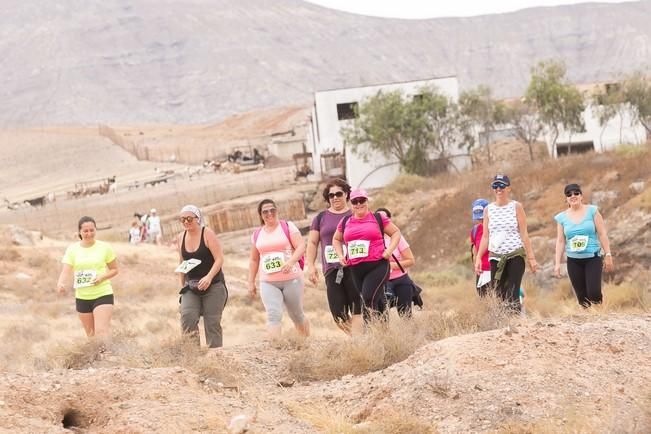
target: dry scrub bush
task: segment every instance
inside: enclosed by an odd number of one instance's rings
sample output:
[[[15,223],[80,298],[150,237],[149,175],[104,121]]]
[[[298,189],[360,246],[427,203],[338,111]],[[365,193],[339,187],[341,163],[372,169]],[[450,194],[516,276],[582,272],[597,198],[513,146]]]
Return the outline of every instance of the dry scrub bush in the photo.
[[[22,260],[22,256],[20,252],[14,247],[11,246],[7,248],[0,248],[0,261],[16,262]]]
[[[195,340],[188,336],[183,336],[163,341],[160,346],[151,347],[144,351],[143,357],[149,367],[183,367],[198,375],[202,381],[209,379],[213,381],[231,385],[238,384],[244,372],[241,366],[233,360],[206,348],[199,346]]]
[[[327,434],[434,434],[438,432],[431,422],[423,420],[407,412],[388,411],[384,412],[382,417],[357,423],[343,413],[323,405],[309,405],[290,403],[287,407],[293,416],[309,423],[318,430]]]
[[[92,366],[94,362],[98,361],[101,356],[101,344],[96,340],[88,340],[67,346],[59,345],[49,352],[46,361],[47,365],[47,369],[59,368],[68,369],[83,369]]]
[[[418,327],[417,322],[404,319],[391,320],[387,323],[380,320],[373,321],[367,328],[367,332],[362,336],[352,339],[342,338],[337,341],[314,341],[309,343],[308,347],[292,354],[289,365],[289,371],[296,379],[313,381],[334,379],[346,375],[360,375],[368,372],[380,370],[405,359],[425,342],[425,331]]]

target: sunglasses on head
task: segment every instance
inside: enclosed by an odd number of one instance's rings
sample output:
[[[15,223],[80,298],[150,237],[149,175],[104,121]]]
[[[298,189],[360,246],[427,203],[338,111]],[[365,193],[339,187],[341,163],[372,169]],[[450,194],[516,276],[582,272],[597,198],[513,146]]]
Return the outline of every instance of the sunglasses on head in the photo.
[[[268,209],[263,210],[260,212],[264,215],[271,215],[276,213],[276,208],[270,208]]]
[[[344,196],[344,192],[342,191],[338,191],[333,193],[333,192],[328,193],[328,198],[331,199],[336,198],[334,197],[341,198]]]
[[[367,199],[368,198],[354,198],[356,199],[352,199],[351,202],[354,205],[360,205],[366,203]]]
[[[189,223],[193,221],[196,217],[194,216],[183,216],[179,218],[182,223]]]
[[[573,191],[570,191],[565,194],[567,198],[574,196],[580,196],[582,194],[581,191],[575,190],[571,190]]]
[[[498,189],[504,189],[508,186],[506,184],[500,183],[493,183],[491,186],[493,190]]]

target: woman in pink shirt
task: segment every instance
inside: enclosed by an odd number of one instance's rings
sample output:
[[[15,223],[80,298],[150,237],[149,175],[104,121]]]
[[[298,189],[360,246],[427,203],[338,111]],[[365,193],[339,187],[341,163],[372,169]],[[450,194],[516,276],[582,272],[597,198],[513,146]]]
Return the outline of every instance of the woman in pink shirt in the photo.
[[[368,195],[364,189],[358,189],[351,192],[350,197],[353,212],[351,216],[343,218],[333,236],[333,246],[342,266],[350,267],[355,285],[361,293],[364,304],[364,319],[368,321],[370,314],[376,314],[383,311],[385,303],[383,287],[389,275],[390,268],[388,260],[400,241],[400,230],[384,215],[370,213],[368,203]],[[385,246],[384,233],[390,237],[389,245]],[[343,243],[347,244],[347,252],[344,256]]]
[[[412,267],[415,263],[415,258],[408,243],[401,234],[400,240],[396,249],[390,259],[390,273],[386,293],[393,295],[393,300],[396,304],[390,303],[389,307],[396,306],[400,316],[411,317],[412,313],[412,305],[415,289],[415,285],[408,274],[408,268]],[[377,208],[376,213],[383,213],[386,217],[391,218],[391,212],[386,208]],[[390,238],[385,235],[385,243],[389,244]]]
[[[303,281],[303,272],[301,267],[305,244],[299,230],[292,222],[288,222],[278,219],[276,203],[270,199],[263,199],[258,206],[258,212],[262,226],[256,230],[252,237],[248,282],[250,296],[255,297],[257,291],[255,280],[259,273],[260,295],[267,314],[267,331],[270,338],[279,338],[281,334],[281,322],[284,305],[298,332],[305,336],[309,336],[309,323],[304,314],[303,307],[304,286]]]

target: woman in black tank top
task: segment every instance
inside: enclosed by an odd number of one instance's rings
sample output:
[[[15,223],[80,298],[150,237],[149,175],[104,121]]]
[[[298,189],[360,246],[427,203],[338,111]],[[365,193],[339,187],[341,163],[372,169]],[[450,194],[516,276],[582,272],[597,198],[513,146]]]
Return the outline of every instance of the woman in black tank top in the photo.
[[[203,314],[207,346],[212,347],[222,347],[221,315],[227,300],[228,295],[224,280],[224,275],[222,271],[223,257],[221,246],[215,233],[209,228],[205,227],[200,210],[196,206],[188,205],[181,210],[180,219],[185,230],[178,241],[180,260],[199,259],[200,263],[184,274],[180,272],[181,280],[181,325],[184,333],[193,336],[198,342],[199,338],[198,327],[199,317]]]
[[[200,241],[199,246],[195,251],[188,251],[186,242],[187,230],[183,233],[183,237],[181,247],[181,255],[183,260],[194,259],[198,259],[202,262],[185,275],[185,283],[193,282],[190,286],[193,290],[195,285],[194,282],[200,283],[201,279],[209,275],[211,270],[214,265],[215,261],[213,254],[208,248],[205,241],[205,235],[206,227],[201,227]],[[214,275],[210,281],[210,285],[224,280],[224,276],[220,266],[218,273]],[[196,288],[201,290],[204,288]]]

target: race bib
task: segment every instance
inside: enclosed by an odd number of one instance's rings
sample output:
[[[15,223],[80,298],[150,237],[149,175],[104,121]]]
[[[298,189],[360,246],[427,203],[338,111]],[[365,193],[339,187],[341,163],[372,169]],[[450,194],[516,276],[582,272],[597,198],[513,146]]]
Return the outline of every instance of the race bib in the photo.
[[[190,258],[192,259],[184,260],[175,270],[175,272],[180,273],[186,274],[188,272],[193,269],[202,262],[200,259]]]
[[[587,248],[588,242],[589,237],[585,235],[577,235],[570,239],[569,243],[571,252],[579,252],[583,251]]]
[[[490,234],[489,240],[489,244],[488,248],[490,252],[497,252],[502,244],[506,238],[507,234],[504,232],[497,232],[494,234]]]
[[[368,256],[369,252],[369,247],[370,241],[366,240],[355,240],[348,242],[348,257],[351,259],[364,258]]]
[[[262,271],[268,274],[279,272],[285,264],[284,255],[282,252],[273,252],[262,255],[261,259],[262,267]]]
[[[93,286],[97,273],[95,270],[78,270],[80,271],[75,271],[74,276],[74,281],[73,286],[75,289],[80,288]]]
[[[327,245],[324,250],[324,252],[326,263],[339,263],[339,258],[333,246],[331,245]],[[346,254],[346,246],[342,246],[344,257]]]

